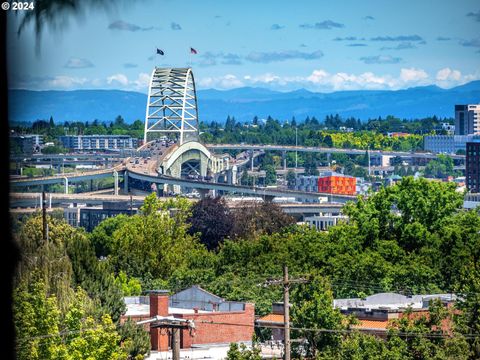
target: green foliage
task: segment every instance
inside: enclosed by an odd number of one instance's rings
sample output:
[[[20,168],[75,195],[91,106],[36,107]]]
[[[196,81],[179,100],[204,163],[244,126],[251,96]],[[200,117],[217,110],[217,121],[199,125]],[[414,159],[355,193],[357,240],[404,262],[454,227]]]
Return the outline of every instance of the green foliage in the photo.
[[[199,201],[193,206],[191,216],[187,219],[191,226],[188,233],[193,234],[199,233],[200,241],[210,250],[217,249],[220,244],[227,238],[230,236],[232,228],[232,214],[224,199],[219,197],[215,198],[210,198],[208,197]]]
[[[458,174],[454,169],[454,165],[453,160],[450,156],[442,155],[438,155],[438,157],[428,162],[425,168],[425,176],[429,177],[438,178],[445,178],[448,176],[457,176]]]
[[[276,184],[277,180],[276,170],[275,169],[274,165],[266,165],[264,168],[265,172],[266,170],[265,185],[267,186]]]
[[[132,319],[128,319],[125,323],[121,325],[119,329],[119,333],[121,337],[122,346],[124,350],[128,355],[130,359],[141,360],[150,353],[150,334],[143,327],[139,326]]]
[[[64,148],[62,146],[54,145],[52,146],[46,146],[42,148],[42,153],[45,154],[57,154],[69,152]]]
[[[289,186],[293,186],[295,184],[296,176],[295,172],[291,169],[287,171],[286,180]]]
[[[24,176],[30,177],[43,176],[50,176],[54,174],[54,170],[53,169],[41,168],[37,168],[27,167],[22,170]]]
[[[118,275],[115,279],[115,283],[122,289],[123,296],[134,296],[141,295],[142,290],[141,286],[141,282],[138,279],[134,278],[128,278],[125,272],[124,271],[120,271]]]
[[[141,210],[141,214],[130,217],[128,222],[123,223],[113,234],[113,247],[110,260],[116,272],[123,270],[130,276],[141,278],[146,277],[167,279],[174,272],[188,267],[190,259],[198,253],[202,253],[206,251],[194,236],[188,234],[188,227],[185,222],[190,213],[188,201],[180,198],[166,202],[162,202],[153,194],[146,198]],[[175,211],[175,215],[170,217],[170,211]]]
[[[109,315],[103,315],[99,321],[88,315],[91,303],[86,293],[79,289],[68,306],[68,310],[63,317],[58,307],[56,297],[48,296],[46,287],[42,280],[31,282],[22,282],[16,289],[14,295],[14,304],[13,308],[15,328],[17,336],[17,359],[36,359],[40,360],[57,359],[117,359],[124,358],[125,354],[120,345],[120,338]]]
[[[262,358],[260,354],[262,350],[257,346],[253,345],[252,349],[248,349],[244,343],[240,344],[240,346],[236,343],[231,343],[229,349],[227,353],[227,360],[261,360]]]
[[[339,310],[332,307],[334,297],[331,289],[327,281],[323,278],[317,275],[312,277],[309,283],[300,285],[295,290],[292,295],[292,318],[293,326],[300,328],[341,330],[346,328],[345,324],[341,323],[343,318]],[[330,332],[302,331],[300,330],[298,335],[305,338],[308,342],[304,350],[307,357],[315,357],[323,352],[327,352],[331,349],[337,348],[341,341],[341,334]]]
[[[109,315],[103,315],[100,322],[96,322],[93,318],[87,317],[80,327],[81,335],[73,339],[68,345],[68,353],[70,359],[82,359],[86,358],[97,359],[109,359],[113,360],[125,358],[126,355],[123,349],[119,346],[120,338]]]
[[[271,234],[279,231],[286,226],[293,224],[295,222],[294,218],[287,214],[276,204],[266,201],[260,203],[246,204],[240,204],[233,213],[231,236],[233,238],[251,239],[263,234]]]
[[[17,272],[15,278],[18,285],[22,280],[28,283],[41,278],[46,288],[47,294],[56,296],[60,308],[64,313],[72,295],[71,286],[80,285],[98,304],[98,313],[110,313],[115,322],[124,310],[124,305],[120,288],[115,284],[111,271],[105,263],[99,262],[95,255],[94,248],[83,231],[72,227],[63,220],[53,219],[47,216],[48,230],[48,242],[43,240],[42,233],[42,217],[38,214],[29,218],[15,235],[22,254],[22,259],[18,265]]]
[[[113,233],[129,220],[129,216],[121,214],[116,216],[108,218],[102,221],[99,225],[94,228],[92,232],[88,234],[90,240],[94,246],[96,255],[98,257],[107,257],[112,251],[114,246],[114,242]]]

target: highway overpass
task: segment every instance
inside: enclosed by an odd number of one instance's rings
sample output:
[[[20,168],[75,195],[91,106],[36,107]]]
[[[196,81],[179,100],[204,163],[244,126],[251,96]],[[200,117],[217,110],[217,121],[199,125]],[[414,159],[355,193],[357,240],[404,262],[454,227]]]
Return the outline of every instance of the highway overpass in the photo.
[[[248,150],[281,151],[286,151],[291,152],[295,151],[302,152],[329,153],[341,153],[351,155],[364,155],[367,150],[363,149],[346,149],[340,148],[318,147],[295,146],[283,145],[260,145],[238,144],[207,144],[206,147],[211,150]],[[439,154],[416,152],[387,151],[379,150],[369,150],[370,155],[379,155],[398,156],[404,158],[415,158],[432,159],[437,158]],[[465,160],[465,155],[449,155],[452,159]]]

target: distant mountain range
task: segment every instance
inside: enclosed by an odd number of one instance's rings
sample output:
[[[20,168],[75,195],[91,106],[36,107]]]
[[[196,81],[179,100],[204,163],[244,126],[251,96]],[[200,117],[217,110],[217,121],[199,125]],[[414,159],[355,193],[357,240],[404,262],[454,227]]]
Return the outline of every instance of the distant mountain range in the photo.
[[[304,89],[288,92],[279,92],[261,88],[246,87],[223,91],[211,89],[197,91],[199,115],[200,120],[208,122],[213,121],[224,122],[228,114],[241,121],[249,121],[256,115],[261,119],[271,116],[280,120],[291,119],[293,115],[301,122],[308,116],[323,120],[326,115],[337,113],[343,117],[355,117],[363,120],[391,115],[409,119],[436,115],[438,117],[454,117],[454,104],[480,103],[480,81],[473,81],[464,85],[448,89],[444,89],[434,86],[416,87],[398,91],[380,90],[341,91],[330,93],[316,93]],[[147,95],[142,93],[116,90],[35,91],[29,90],[9,90],[9,102],[10,122],[32,122],[38,119],[49,119],[51,115],[56,122],[73,121],[92,121],[96,119],[103,121],[112,121],[119,114],[129,123],[137,119],[144,120]]]

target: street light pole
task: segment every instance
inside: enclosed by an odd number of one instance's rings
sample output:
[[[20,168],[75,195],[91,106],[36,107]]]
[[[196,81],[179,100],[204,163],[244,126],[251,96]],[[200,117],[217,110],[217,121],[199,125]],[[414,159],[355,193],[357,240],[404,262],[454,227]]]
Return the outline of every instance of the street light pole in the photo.
[[[297,151],[298,143],[298,129],[296,126],[296,142],[295,147],[296,145],[295,158],[295,169],[297,169],[298,165],[298,160],[297,156],[298,150]]]

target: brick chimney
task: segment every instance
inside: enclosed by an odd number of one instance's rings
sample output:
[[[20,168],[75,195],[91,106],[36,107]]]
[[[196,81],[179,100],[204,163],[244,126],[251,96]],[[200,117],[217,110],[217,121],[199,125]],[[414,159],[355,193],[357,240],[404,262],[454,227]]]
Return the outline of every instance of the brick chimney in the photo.
[[[149,290],[150,310],[150,317],[161,316],[168,316],[169,294],[169,290]],[[168,349],[168,336],[160,334],[160,328],[150,328],[150,333],[152,350],[163,351]]]

